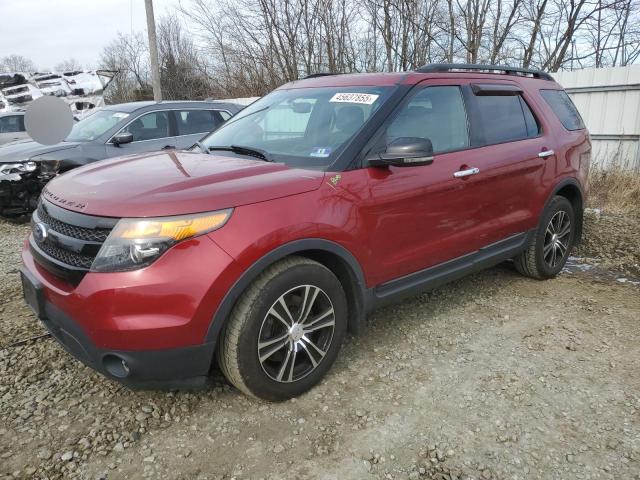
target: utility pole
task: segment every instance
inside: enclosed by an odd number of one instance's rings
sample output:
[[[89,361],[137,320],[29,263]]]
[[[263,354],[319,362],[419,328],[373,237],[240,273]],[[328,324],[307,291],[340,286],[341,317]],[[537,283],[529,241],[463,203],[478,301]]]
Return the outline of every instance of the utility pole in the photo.
[[[161,87],[158,54],[155,23],[152,0],[145,0],[145,4],[147,23],[149,49],[150,53],[150,65],[152,77],[152,82],[154,98],[154,101],[158,102],[162,101]]]

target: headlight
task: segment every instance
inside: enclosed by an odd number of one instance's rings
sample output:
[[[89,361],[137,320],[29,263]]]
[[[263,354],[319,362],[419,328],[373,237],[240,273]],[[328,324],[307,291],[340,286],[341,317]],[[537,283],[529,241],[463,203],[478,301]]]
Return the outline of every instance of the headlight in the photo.
[[[160,217],[144,219],[121,219],[116,225],[101,248],[93,262],[91,270],[97,272],[110,272],[134,270],[149,265],[158,258],[167,250],[178,242],[219,229],[226,223],[232,213],[232,209],[213,212],[167,217]]]
[[[32,161],[25,161],[27,162],[4,164],[0,164],[0,174],[20,173],[33,172],[37,167],[36,163]]]

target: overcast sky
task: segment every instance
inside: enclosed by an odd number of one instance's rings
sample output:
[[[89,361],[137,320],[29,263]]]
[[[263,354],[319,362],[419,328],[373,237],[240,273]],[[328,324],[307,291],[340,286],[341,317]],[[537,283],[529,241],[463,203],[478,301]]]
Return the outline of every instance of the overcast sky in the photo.
[[[69,58],[76,58],[85,68],[97,66],[102,48],[120,32],[129,34],[133,25],[133,31],[142,31],[146,36],[146,24],[144,0],[0,0],[0,57],[15,54],[24,56],[32,60],[40,70],[51,69],[58,63]],[[179,0],[153,0],[156,20],[172,6],[178,5]]]

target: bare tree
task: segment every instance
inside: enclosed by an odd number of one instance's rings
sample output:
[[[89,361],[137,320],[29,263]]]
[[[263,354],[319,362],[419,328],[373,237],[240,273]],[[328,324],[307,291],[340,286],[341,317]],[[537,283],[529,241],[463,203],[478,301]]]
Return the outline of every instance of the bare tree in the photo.
[[[28,73],[36,71],[36,67],[34,63],[29,59],[19,55],[13,54],[7,56],[0,59],[0,71],[5,72],[23,72]]]
[[[158,43],[160,71],[163,96],[167,99],[202,99],[208,97],[210,90],[209,82],[191,37],[185,33],[180,22],[174,14],[161,19],[158,28]]]
[[[74,58],[71,58],[58,63],[55,65],[54,70],[59,72],[70,71],[75,71],[83,69],[81,63]]]
[[[401,71],[414,69],[423,64],[442,61],[501,64],[554,70],[590,66],[600,67],[633,63],[640,58],[640,2],[636,0],[187,0],[177,9],[180,16],[170,16],[162,20],[159,30],[163,85],[171,98],[228,97],[262,95],[283,84],[319,72]],[[117,98],[142,98],[149,87],[144,43],[139,36],[120,36],[103,51],[103,66],[126,72],[116,83]]]
[[[117,38],[105,47],[101,55],[100,66],[105,69],[119,71],[109,88],[109,96],[106,100],[115,103],[153,98],[149,79],[150,75],[148,67],[146,43],[141,34],[131,36],[119,34]]]

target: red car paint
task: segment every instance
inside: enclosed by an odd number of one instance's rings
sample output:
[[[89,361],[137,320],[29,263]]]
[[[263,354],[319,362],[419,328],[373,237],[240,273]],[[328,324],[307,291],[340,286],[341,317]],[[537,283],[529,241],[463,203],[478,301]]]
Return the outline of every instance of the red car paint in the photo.
[[[224,228],[177,244],[149,266],[135,271],[112,273],[87,273],[77,286],[60,279],[36,263],[27,245],[22,253],[25,267],[43,286],[46,300],[68,314],[99,348],[130,351],[155,350],[200,345],[205,342],[214,316],[227,292],[252,265],[279,247],[301,239],[323,239],[336,243],[351,253],[362,270],[366,289],[459,257],[510,236],[535,228],[545,204],[563,181],[571,180],[585,193],[590,143],[586,130],[567,131],[537,92],[542,88],[562,88],[551,81],[474,73],[456,74],[426,74],[412,73],[330,76],[295,82],[280,88],[407,84],[459,85],[476,82],[521,85],[523,95],[538,117],[543,133],[536,138],[436,155],[433,165],[418,167],[360,168],[336,172],[291,168],[283,164],[186,152],[162,152],[109,160],[76,169],[50,182],[43,198],[68,210],[105,217],[154,217],[235,208]],[[452,172],[478,166],[482,174],[454,179]],[[553,157],[539,158],[538,152],[555,150]]]

